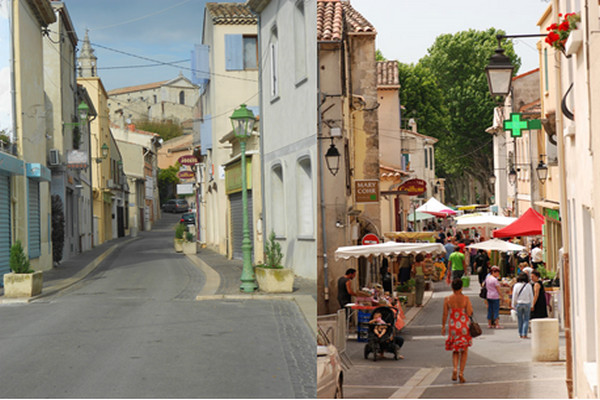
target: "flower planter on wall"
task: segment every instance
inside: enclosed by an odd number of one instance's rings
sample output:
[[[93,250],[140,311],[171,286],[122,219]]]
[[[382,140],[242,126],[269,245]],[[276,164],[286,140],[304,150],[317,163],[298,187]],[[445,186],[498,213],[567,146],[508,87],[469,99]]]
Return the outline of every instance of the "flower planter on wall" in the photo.
[[[37,271],[32,273],[18,274],[12,272],[4,275],[4,296],[7,298],[32,297],[41,293],[43,284],[43,275],[42,271]]]
[[[583,39],[582,36],[582,31],[579,29],[570,32],[569,36],[565,43],[565,55],[569,56],[577,53],[582,44]]]
[[[196,254],[197,252],[197,245],[195,241],[193,242],[184,241],[183,244],[183,253],[186,254]]]
[[[174,248],[177,253],[179,253],[183,252],[183,239],[179,239],[175,238],[174,241]]]
[[[289,293],[293,291],[294,274],[292,269],[286,268],[278,269],[258,267],[255,267],[255,275],[259,288],[262,292],[275,293]]]

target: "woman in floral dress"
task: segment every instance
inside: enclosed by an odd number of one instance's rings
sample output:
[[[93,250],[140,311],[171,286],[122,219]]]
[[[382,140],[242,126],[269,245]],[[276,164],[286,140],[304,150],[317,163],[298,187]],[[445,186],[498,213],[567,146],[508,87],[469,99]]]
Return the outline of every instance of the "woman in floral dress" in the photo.
[[[468,349],[472,344],[472,340],[469,330],[469,318],[473,312],[472,305],[469,298],[462,294],[462,288],[463,284],[461,279],[455,279],[452,283],[453,294],[444,299],[444,305],[442,327],[442,335],[446,335],[446,321],[448,321],[448,337],[445,344],[446,350],[452,351],[453,361],[453,369],[452,380],[457,380],[457,370],[460,363],[460,373],[458,373],[458,377],[461,383],[465,383],[464,374],[464,369],[466,365],[468,353]]]

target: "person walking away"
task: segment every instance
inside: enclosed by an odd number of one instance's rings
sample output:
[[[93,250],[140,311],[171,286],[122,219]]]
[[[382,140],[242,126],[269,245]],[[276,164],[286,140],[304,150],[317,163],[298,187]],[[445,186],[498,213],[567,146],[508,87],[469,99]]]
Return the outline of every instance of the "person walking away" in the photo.
[[[463,284],[461,279],[454,279],[452,283],[453,294],[444,299],[444,303],[442,327],[441,333],[445,337],[446,327],[446,323],[448,320],[448,337],[445,343],[445,347],[447,351],[452,351],[453,367],[452,380],[457,380],[457,370],[460,364],[460,370],[458,377],[461,383],[465,383],[464,370],[466,365],[468,353],[468,349],[472,344],[472,340],[469,329],[469,318],[473,312],[472,305],[469,298],[462,293],[462,288]]]
[[[456,279],[460,279],[464,274],[466,267],[466,262],[464,252],[465,244],[460,243],[454,252],[450,256],[448,264],[448,269],[451,270],[452,276],[452,280]]]
[[[535,243],[531,251],[531,259],[532,267],[537,270],[538,266],[543,266],[544,262],[543,261],[543,252],[541,247],[541,243]]]
[[[401,284],[409,280],[410,279],[411,265],[411,256],[407,255],[403,255],[399,256],[399,265],[398,282]]]
[[[422,303],[423,299],[425,283],[425,269],[424,256],[421,254],[416,254],[415,261],[412,266],[411,273],[415,279],[415,302],[417,307],[422,307]]]
[[[446,251],[446,257],[445,259],[446,263],[448,262],[451,254],[455,251],[456,247],[454,243],[453,244],[454,239],[450,236],[447,236],[446,245],[445,243],[444,247]]]
[[[533,291],[526,273],[520,273],[517,279],[517,283],[513,287],[512,302],[511,307],[516,310],[518,321],[518,330],[520,338],[527,339],[530,315],[533,302]]]
[[[531,313],[530,319],[541,318],[548,318],[547,305],[545,291],[544,287],[541,281],[541,275],[539,271],[533,270],[531,273],[531,277],[533,289],[533,305]]]
[[[392,288],[392,276],[389,271],[389,264],[387,258],[384,258],[380,269],[380,273],[382,282],[383,290],[391,293],[393,291]]]
[[[485,251],[480,249],[475,257],[475,269],[478,275],[478,281],[481,286],[485,280],[485,279],[488,274],[489,266],[489,257]]]
[[[500,297],[499,291],[500,285],[499,279],[500,275],[500,269],[496,266],[492,266],[490,274],[485,278],[484,284],[487,289],[487,294],[486,298],[488,305],[487,319],[488,321],[488,328],[492,329],[493,328],[499,329],[503,328],[499,324],[499,319]]]

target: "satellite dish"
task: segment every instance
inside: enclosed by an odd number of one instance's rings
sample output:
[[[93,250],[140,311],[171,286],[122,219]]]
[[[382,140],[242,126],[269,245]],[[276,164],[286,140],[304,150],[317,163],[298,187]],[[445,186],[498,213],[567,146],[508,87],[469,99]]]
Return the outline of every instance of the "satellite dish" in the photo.
[[[131,119],[129,118],[127,118],[126,121],[127,124],[131,124]]]

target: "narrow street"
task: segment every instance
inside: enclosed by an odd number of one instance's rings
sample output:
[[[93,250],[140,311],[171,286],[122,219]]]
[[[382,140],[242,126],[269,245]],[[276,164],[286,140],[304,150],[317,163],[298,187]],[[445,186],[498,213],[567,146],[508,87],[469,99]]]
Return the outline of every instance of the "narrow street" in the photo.
[[[173,225],[180,216],[166,214],[151,232],[143,232],[138,239],[125,243],[114,251],[86,278],[62,291],[28,303],[0,304],[0,385],[3,389],[3,397],[117,398],[140,397],[153,398],[222,397],[313,397],[315,392],[314,338],[294,302],[277,300],[195,300],[205,283],[205,275],[187,257],[173,251]]]
[[[452,292],[444,282],[436,282],[430,300],[402,332],[405,342],[401,350],[404,359],[396,361],[387,353],[386,359],[373,362],[372,358],[365,360],[363,356],[364,344],[351,339],[347,344],[347,352],[354,366],[345,375],[344,394],[347,398],[548,398],[566,398],[564,332],[560,337],[560,362],[537,363],[531,361],[531,340],[519,339],[517,332],[517,323],[511,321],[509,315],[501,315],[501,324],[505,329],[487,329],[487,310],[483,300],[478,297],[479,290],[476,276],[472,276],[470,287],[463,289],[463,293],[469,296],[473,305],[475,318],[481,325],[484,334],[473,340],[473,346],[469,349],[468,360],[464,375],[467,383],[461,384],[451,381],[452,365],[452,354],[444,349],[445,339],[440,333],[444,298]]]

